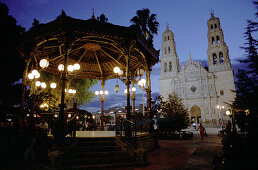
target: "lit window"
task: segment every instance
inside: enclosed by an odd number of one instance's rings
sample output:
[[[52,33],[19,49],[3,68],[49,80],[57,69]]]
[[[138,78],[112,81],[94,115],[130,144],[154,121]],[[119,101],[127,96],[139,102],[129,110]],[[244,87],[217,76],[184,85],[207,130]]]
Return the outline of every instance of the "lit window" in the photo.
[[[224,63],[224,59],[223,54],[222,52],[219,52],[219,58],[220,64],[223,64]]]
[[[215,44],[215,40],[213,36],[212,39],[212,44]]]
[[[213,53],[213,64],[216,65],[217,63],[217,57],[215,53]]]
[[[219,36],[216,36],[217,41],[218,45],[220,43],[220,39]]]

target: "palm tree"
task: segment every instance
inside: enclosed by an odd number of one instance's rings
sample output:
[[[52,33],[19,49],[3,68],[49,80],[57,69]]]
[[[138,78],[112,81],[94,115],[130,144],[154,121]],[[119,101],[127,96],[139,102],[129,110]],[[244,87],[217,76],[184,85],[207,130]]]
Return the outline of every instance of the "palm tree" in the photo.
[[[130,21],[134,24],[131,25],[134,25],[138,27],[141,31],[144,36],[148,41],[152,43],[153,35],[158,33],[158,28],[159,24],[156,19],[156,14],[151,14],[150,16],[150,10],[148,8],[144,8],[140,10],[137,10],[136,15],[137,13],[137,15],[133,17]]]

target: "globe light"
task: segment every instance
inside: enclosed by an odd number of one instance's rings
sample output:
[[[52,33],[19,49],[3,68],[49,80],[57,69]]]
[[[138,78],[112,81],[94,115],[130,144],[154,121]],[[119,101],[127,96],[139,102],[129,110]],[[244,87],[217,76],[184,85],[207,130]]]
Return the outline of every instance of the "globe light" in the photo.
[[[60,71],[64,71],[64,65],[62,64],[61,63],[58,67],[59,72]]]
[[[79,70],[80,69],[80,65],[77,63],[75,64],[74,65],[74,70]]]
[[[50,62],[46,59],[42,59],[42,61],[41,59],[39,64],[41,68],[42,66],[43,69],[47,67],[48,67],[49,63]]]
[[[35,76],[34,74],[35,78],[39,78],[40,77],[40,73],[37,73]]]
[[[76,116],[77,121],[79,118],[79,116]]]
[[[220,106],[219,105],[216,106],[219,110]]]
[[[40,81],[36,81],[35,83],[36,87],[40,87],[41,86],[41,82]]]
[[[44,82],[41,83],[41,88],[44,88],[42,89],[46,88],[46,83]]]
[[[229,110],[227,110],[226,113],[227,117],[228,116],[231,114]]]
[[[65,89],[65,92],[67,92],[67,89]]]
[[[222,109],[224,109],[224,106],[222,106]]]
[[[69,93],[71,93],[69,94],[73,93],[73,90],[71,89],[69,89],[68,92]]]
[[[95,95],[98,96],[99,95],[99,91],[95,91]]]
[[[72,65],[68,65],[67,70],[70,72],[74,71],[74,66]]]
[[[28,77],[30,80],[34,78],[34,76],[31,72],[30,74],[29,72]]]
[[[113,69],[114,73],[117,73],[115,74],[119,73],[120,69],[119,67],[116,67]]]
[[[107,91],[105,91],[104,94],[107,95],[110,93]]]
[[[73,90],[73,94],[76,94],[76,90],[74,88]]]
[[[119,76],[122,76],[123,74],[123,70],[120,70],[118,73]]]
[[[92,119],[95,119],[95,115],[91,116],[94,118]]]
[[[69,119],[71,116],[71,114],[68,114]]]
[[[134,87],[132,87],[132,92],[135,92],[136,90],[136,88]]]
[[[126,90],[125,88],[124,93],[127,94],[127,89]]]
[[[56,114],[53,116],[57,118],[59,116]]]
[[[56,83],[52,83],[51,82],[50,87],[54,89],[54,87],[55,89],[57,85],[56,84]]]
[[[104,93],[101,89],[100,94],[101,95],[105,94]]]
[[[38,74],[39,72],[38,71],[34,69],[33,71],[32,69],[32,73],[34,76]]]

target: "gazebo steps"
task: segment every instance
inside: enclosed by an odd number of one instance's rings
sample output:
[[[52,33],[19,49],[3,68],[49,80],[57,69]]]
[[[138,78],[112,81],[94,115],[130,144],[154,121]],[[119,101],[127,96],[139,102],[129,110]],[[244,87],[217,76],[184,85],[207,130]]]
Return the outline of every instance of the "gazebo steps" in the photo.
[[[134,157],[130,157],[128,153],[124,151],[122,151],[120,147],[116,145],[116,138],[110,138],[104,137],[106,138],[79,138],[77,144],[73,147],[70,150],[67,154],[62,157],[62,161],[60,162],[59,167],[55,167],[51,169],[109,169],[125,167],[145,166],[147,162],[136,162]]]

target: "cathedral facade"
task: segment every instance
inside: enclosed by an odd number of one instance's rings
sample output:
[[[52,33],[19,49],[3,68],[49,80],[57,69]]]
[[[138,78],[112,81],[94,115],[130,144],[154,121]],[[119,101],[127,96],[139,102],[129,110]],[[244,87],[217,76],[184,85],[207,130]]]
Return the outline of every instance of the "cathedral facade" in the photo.
[[[223,31],[221,27],[219,18],[214,17],[214,13],[211,13],[211,18],[207,21],[208,31],[207,37],[208,39],[208,47],[207,51],[208,61],[208,68],[204,68],[201,63],[191,59],[180,67],[179,66],[179,59],[176,52],[176,47],[173,33],[168,26],[163,34],[162,48],[161,69],[159,82],[160,94],[166,101],[169,93],[170,94],[176,93],[182,99],[185,106],[189,110],[189,115],[193,122],[200,123],[202,122],[208,124],[217,124],[225,121],[225,120],[230,118],[225,115],[226,110],[229,110],[229,105],[235,100],[235,86],[233,76],[233,69],[232,69],[227,45],[224,41]]]

